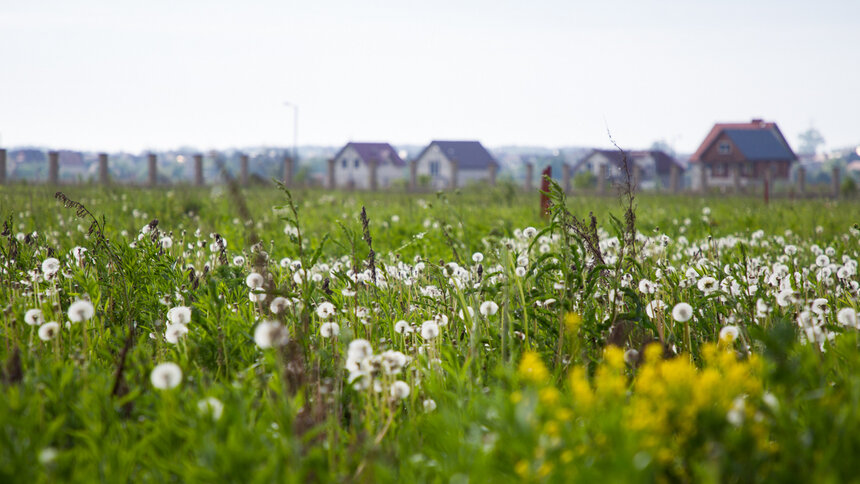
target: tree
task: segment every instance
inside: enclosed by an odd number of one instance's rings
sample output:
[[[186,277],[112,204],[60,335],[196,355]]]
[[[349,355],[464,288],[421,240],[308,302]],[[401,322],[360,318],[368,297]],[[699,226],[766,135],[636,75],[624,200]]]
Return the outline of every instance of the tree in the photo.
[[[654,141],[651,145],[650,150],[653,151],[661,151],[674,158],[676,155],[675,151],[671,145],[668,141],[664,139]]]
[[[816,154],[820,146],[824,145],[825,141],[822,135],[817,129],[811,127],[804,132],[803,132],[798,135],[800,141],[799,154],[812,155]]]

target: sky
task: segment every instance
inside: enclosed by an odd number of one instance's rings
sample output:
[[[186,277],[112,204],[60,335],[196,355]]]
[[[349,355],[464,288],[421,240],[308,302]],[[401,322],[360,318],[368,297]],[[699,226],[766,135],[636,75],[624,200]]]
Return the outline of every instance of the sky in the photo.
[[[848,0],[524,1],[378,1],[62,0],[0,1],[0,146],[36,145],[57,149],[136,151],[187,146],[206,150],[259,145],[290,146],[294,143],[294,106],[298,106],[298,144],[338,146],[350,141],[388,141],[395,145],[424,144],[434,139],[477,139],[489,146],[610,146],[609,134],[624,149],[643,149],[662,139],[680,152],[693,152],[715,122],[734,122],[760,118],[777,122],[790,144],[797,149],[799,133],[815,126],[831,148],[860,144],[860,2]]]

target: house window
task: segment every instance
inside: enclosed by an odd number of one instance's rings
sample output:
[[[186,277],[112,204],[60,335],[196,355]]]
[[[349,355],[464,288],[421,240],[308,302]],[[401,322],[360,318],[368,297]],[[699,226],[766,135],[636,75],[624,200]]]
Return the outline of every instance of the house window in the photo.
[[[355,159],[354,162],[354,168],[356,168],[356,170],[359,166],[359,159]]]
[[[718,153],[721,155],[730,155],[732,150],[731,149],[731,144],[727,141],[721,141],[718,148]]]
[[[430,175],[433,176],[438,176],[440,171],[439,168],[439,162],[437,161],[432,161],[429,163]]]
[[[347,161],[346,159],[342,159],[342,167],[344,170],[347,166]]]

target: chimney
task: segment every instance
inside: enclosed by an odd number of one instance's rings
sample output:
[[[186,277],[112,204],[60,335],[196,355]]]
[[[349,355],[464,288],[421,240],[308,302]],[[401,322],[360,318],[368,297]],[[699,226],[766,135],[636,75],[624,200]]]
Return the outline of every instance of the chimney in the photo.
[[[764,123],[763,119],[759,118],[753,118],[751,122],[753,124],[764,124]]]

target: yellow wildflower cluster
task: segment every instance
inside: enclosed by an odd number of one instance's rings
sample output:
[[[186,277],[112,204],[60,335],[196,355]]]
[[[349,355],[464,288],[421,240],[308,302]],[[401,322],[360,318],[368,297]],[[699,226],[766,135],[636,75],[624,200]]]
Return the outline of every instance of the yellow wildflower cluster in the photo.
[[[526,351],[523,356],[518,368],[518,374],[521,379],[534,383],[539,384],[545,383],[549,378],[549,373],[540,356],[538,353],[531,351]]]
[[[734,352],[710,344],[703,349],[704,366],[700,370],[685,357],[663,360],[660,354],[662,349],[656,344],[645,349],[645,363],[639,370],[634,382],[632,395],[626,410],[626,419],[632,430],[640,432],[642,436],[642,445],[665,463],[677,455],[697,434],[704,419],[712,418],[724,423],[735,399],[741,396],[759,396],[762,390],[759,361],[755,355],[740,361]]]

